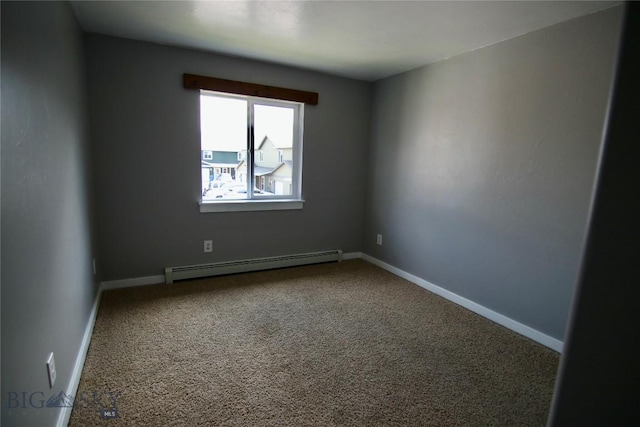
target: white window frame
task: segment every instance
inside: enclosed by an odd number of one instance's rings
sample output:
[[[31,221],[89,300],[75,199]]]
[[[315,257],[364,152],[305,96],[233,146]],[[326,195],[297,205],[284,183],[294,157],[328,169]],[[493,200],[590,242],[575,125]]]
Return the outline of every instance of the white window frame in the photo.
[[[200,213],[216,212],[245,211],[282,210],[302,209],[304,202],[302,195],[302,170],[304,107],[304,103],[248,96],[201,90],[199,96],[212,96],[247,100],[247,121],[251,131],[247,143],[246,154],[243,159],[247,166],[247,199],[235,200],[199,200]],[[257,142],[253,133],[253,110],[254,105],[261,105],[294,108],[294,123],[292,147],[292,195],[274,195],[254,194],[255,178],[253,171],[256,162],[253,158]],[[257,151],[262,154],[262,150]]]

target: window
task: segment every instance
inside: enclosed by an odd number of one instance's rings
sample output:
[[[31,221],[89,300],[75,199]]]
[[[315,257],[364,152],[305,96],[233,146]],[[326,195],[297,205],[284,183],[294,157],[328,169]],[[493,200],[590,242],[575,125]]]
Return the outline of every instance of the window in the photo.
[[[200,95],[201,119],[200,124],[203,159],[210,153],[211,157],[207,164],[203,163],[202,168],[214,166],[215,172],[211,174],[203,172],[201,211],[284,209],[301,208],[302,125],[303,103],[284,101],[201,90]],[[281,182],[289,185],[271,185],[272,182]]]
[[[213,153],[210,151],[203,151],[203,159],[206,160],[212,160],[213,158]]]

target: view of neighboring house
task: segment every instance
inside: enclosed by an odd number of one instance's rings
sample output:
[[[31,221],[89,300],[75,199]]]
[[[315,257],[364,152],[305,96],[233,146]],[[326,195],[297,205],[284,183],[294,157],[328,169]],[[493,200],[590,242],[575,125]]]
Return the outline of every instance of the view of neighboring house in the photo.
[[[203,192],[210,188],[210,183],[214,181],[226,181],[235,180],[236,176],[236,169],[238,162],[239,154],[235,151],[219,151],[201,150],[201,160],[202,180]]]
[[[292,170],[293,151],[291,146],[282,145],[265,136],[255,150],[256,155],[254,171],[255,175],[255,187],[260,190],[278,195],[292,194]],[[237,175],[240,182],[246,182],[247,178],[247,166],[244,159],[237,165]]]

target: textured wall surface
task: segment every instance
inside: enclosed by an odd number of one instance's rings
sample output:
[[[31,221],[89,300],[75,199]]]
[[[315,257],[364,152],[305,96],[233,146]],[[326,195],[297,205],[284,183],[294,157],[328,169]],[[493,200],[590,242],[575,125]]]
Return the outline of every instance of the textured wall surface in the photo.
[[[364,251],[369,254],[562,341],[580,261],[618,39],[621,11],[619,7],[567,22],[377,82],[375,86]],[[376,232],[384,235],[384,246],[375,245]]]
[[[163,274],[163,267],[340,248],[345,251],[360,251],[362,238],[363,197],[371,98],[371,84],[276,65],[97,35],[88,35],[87,40],[88,71],[93,153],[95,162],[98,205],[101,279],[108,280]],[[182,88],[183,72],[319,92],[319,106],[305,106],[303,180],[304,209],[295,211],[223,213],[199,214],[200,172],[199,92]],[[213,254],[203,254],[201,243],[206,239],[213,240]]]
[[[83,49],[82,35],[68,5],[61,3],[2,3],[2,241],[2,425],[53,425],[58,414],[56,409],[8,408],[7,393],[43,393],[44,399],[67,386],[96,291],[90,263],[96,253],[102,281],[161,274],[164,266],[247,258],[335,248],[365,252],[558,339],[562,339],[581,256],[619,32],[620,7],[567,22],[371,84],[272,64],[90,34]],[[181,88],[184,72],[320,92],[320,105],[306,107],[303,180],[304,210],[292,211],[199,214],[197,203],[200,193],[199,93]],[[47,384],[45,362],[50,351],[55,352],[59,378],[52,391]],[[201,252],[204,238],[215,242],[212,255]],[[375,245],[375,233],[384,234],[384,246]],[[92,227],[96,228],[98,247],[93,248]],[[85,76],[90,100],[85,100]]]
[[[54,425],[59,412],[57,408],[35,408],[54,393],[66,390],[96,292],[91,270],[92,251],[88,159],[88,142],[82,35],[68,4],[60,2],[2,2],[2,256],[2,426],[37,426]],[[53,389],[49,388],[45,365],[49,352],[55,352],[57,379]]]

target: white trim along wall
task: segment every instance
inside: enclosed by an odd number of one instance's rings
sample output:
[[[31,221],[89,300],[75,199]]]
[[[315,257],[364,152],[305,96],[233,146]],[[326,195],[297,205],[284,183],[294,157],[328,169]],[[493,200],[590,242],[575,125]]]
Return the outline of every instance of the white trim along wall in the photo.
[[[373,264],[421,287],[507,328],[558,352],[562,352],[563,342],[505,316],[423,279],[361,252],[342,253],[342,260],[362,259]],[[104,282],[101,283],[100,293],[105,290],[164,283],[164,275],[142,277]]]
[[[438,295],[475,313],[495,322],[519,334],[562,354],[563,346],[563,342],[496,312],[452,292],[393,266],[370,256],[366,254],[361,254],[362,259],[386,270],[425,289]]]
[[[444,298],[469,310],[501,325],[519,334],[560,353],[563,349],[563,342],[467,299],[434,284],[361,252],[352,252],[342,254],[342,260],[362,259]],[[67,387],[67,394],[74,396],[77,391],[81,374],[92,334],[102,293],[107,290],[155,284],[164,284],[164,275],[155,275],[142,277],[102,282],[93,306],[76,360],[70,381]],[[57,427],[62,427],[68,425],[72,407],[62,409],[58,419]]]

